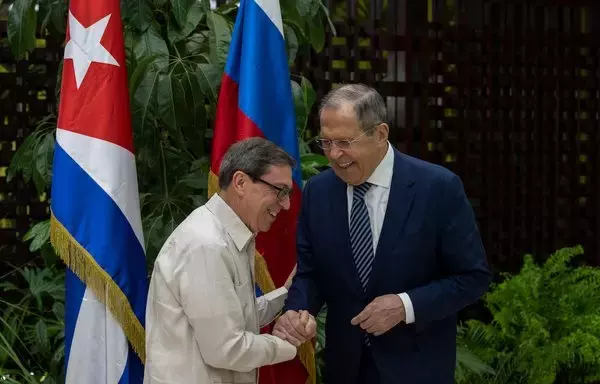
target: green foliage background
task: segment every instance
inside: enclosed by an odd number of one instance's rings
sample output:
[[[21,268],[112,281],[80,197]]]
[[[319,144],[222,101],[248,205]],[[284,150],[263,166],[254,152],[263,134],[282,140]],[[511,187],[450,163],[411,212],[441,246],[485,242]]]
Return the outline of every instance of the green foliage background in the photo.
[[[209,1],[181,0],[122,0],[122,11],[135,146],[142,215],[148,262],[150,266],[168,234],[194,209],[206,201],[210,143],[218,92],[237,11],[236,4],[228,4],[215,10],[209,9]],[[35,44],[35,26],[39,23],[51,38],[64,40],[66,3],[58,0],[39,0],[40,14],[33,13],[34,0],[16,0],[9,14],[9,43],[16,57],[25,57]],[[9,181],[18,175],[34,183],[40,195],[47,193],[51,181],[56,115],[51,115],[40,122],[36,130],[27,137],[14,156],[7,175]],[[325,42],[325,25],[329,20],[327,11],[320,0],[282,0],[281,5],[290,66],[300,50],[321,50]],[[324,157],[309,150],[308,117],[315,100],[315,93],[308,79],[294,75],[292,81],[301,154],[301,164],[304,177],[317,173],[319,167],[328,165]],[[36,251],[47,246],[48,226],[45,222],[34,227],[28,236],[32,238],[31,250]],[[56,96],[60,98],[60,70]]]
[[[165,238],[190,211],[206,201],[208,162],[216,102],[237,9],[236,5],[228,5],[215,10],[209,9],[208,0],[121,0],[142,214],[149,268]],[[473,319],[460,326],[458,336],[456,382],[479,384],[542,384],[591,383],[600,378],[600,273],[597,269],[578,265],[573,261],[583,252],[580,247],[561,249],[542,265],[535,264],[531,256],[525,256],[522,272],[494,286],[484,300],[493,318],[490,324]],[[32,226],[23,240],[28,241],[32,252],[39,252],[45,263],[44,268],[23,268],[9,280],[0,282],[0,376],[8,383],[64,383],[64,269],[49,245],[49,221],[42,221]],[[64,0],[15,0],[9,13],[8,40],[15,57],[26,59],[36,44],[36,28],[46,38],[64,41],[67,4]],[[325,26],[330,22],[328,12],[320,0],[281,0],[285,36],[292,73],[296,55],[309,50],[321,51],[325,43]],[[50,115],[38,122],[37,128],[20,146],[8,170],[8,180],[20,177],[33,184],[41,196],[47,195],[51,179],[56,116]],[[307,78],[292,74],[292,80],[303,176],[306,180],[328,164],[323,157],[310,151],[311,131],[308,117],[317,97]],[[323,363],[325,309],[318,317],[317,368],[320,373]],[[360,0],[356,9],[360,18],[368,13],[367,1]],[[338,5],[333,12],[343,20],[343,9]],[[60,98],[60,70],[56,95]]]
[[[210,145],[217,97],[237,11],[237,4],[230,4],[211,10],[208,0],[122,0],[121,5],[141,207],[149,271],[158,251],[172,230],[194,209],[206,201]],[[64,381],[64,269],[49,244],[49,224],[47,220],[34,224],[22,240],[29,241],[31,252],[41,252],[46,268],[23,269],[8,283],[1,284],[3,308],[0,312],[2,332],[0,339],[0,375],[10,382],[27,383],[40,382],[51,383]],[[26,59],[36,46],[37,31],[42,31],[42,38],[64,42],[68,2],[61,0],[15,0],[9,12],[8,29],[9,44],[16,59]],[[25,138],[13,158],[7,174],[7,181],[20,177],[34,185],[40,196],[47,196],[51,182],[53,153],[55,143],[56,115],[52,113],[39,122],[34,132]],[[326,23],[330,23],[328,12],[320,0],[281,0],[283,23],[291,73],[298,52],[324,49]],[[327,166],[326,158],[310,151],[309,114],[316,98],[312,85],[306,78],[293,74],[292,84],[301,156],[302,173],[305,179],[317,173],[319,167]],[[60,101],[61,64],[57,77],[56,97]]]

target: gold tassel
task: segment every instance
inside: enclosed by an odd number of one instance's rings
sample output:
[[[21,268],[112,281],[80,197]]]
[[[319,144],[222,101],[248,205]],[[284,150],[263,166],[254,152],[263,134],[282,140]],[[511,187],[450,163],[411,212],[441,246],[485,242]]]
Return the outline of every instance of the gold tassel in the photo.
[[[218,176],[213,173],[211,169],[209,172],[208,179],[208,199],[210,199],[215,193],[219,192],[219,189]]]
[[[258,284],[261,290],[265,294],[272,291],[276,289],[274,282],[269,274],[267,265],[266,261],[262,255],[257,251],[255,253],[255,277]]]
[[[316,371],[315,352],[313,344],[309,340],[299,347],[298,351],[298,355],[300,360],[306,368],[308,375],[307,379],[306,384],[316,384]]]
[[[51,243],[57,254],[63,261],[94,293],[100,302],[104,304],[123,328],[124,332],[132,347],[143,363],[145,362],[145,332],[139,320],[134,313],[130,303],[126,296],[120,288],[104,269],[98,264],[85,248],[80,245],[77,241],[58,220],[55,216],[51,213],[50,228],[50,237]]]

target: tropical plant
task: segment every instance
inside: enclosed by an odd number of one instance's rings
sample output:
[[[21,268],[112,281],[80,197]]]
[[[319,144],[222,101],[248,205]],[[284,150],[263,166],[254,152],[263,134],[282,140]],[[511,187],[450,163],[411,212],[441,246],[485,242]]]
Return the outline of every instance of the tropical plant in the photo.
[[[122,0],[122,10],[134,136],[143,225],[149,266],[168,235],[193,209],[206,201],[210,143],[218,93],[238,4],[230,3],[212,10],[208,0]],[[42,29],[45,38],[64,40],[66,13],[66,2],[59,0],[15,0],[9,12],[8,39],[14,55],[22,59],[35,47],[36,29]],[[27,181],[32,181],[40,195],[47,193],[51,181],[56,115],[51,114],[41,121],[33,133],[26,138],[12,160],[6,176],[9,181],[19,174]],[[309,49],[321,50],[325,42],[325,24],[329,20],[327,10],[320,0],[281,0],[283,23],[291,68],[298,52]],[[308,116],[315,99],[315,93],[309,81],[298,75],[293,75],[292,86],[295,104],[303,175],[309,177],[328,164],[323,157],[310,151],[309,142]],[[47,242],[47,225],[35,233]],[[60,75],[56,91],[59,98]],[[40,13],[33,11],[37,5]]]
[[[211,10],[208,0],[123,0],[121,4],[124,31],[129,88],[145,244],[149,269],[163,241],[181,220],[196,207],[206,201],[209,152],[217,97],[238,5],[233,3]],[[6,382],[63,382],[63,333],[64,273],[50,267],[40,270],[24,270],[22,288],[16,282],[4,283],[1,287],[12,294],[14,301],[2,300],[8,307],[0,313],[3,331],[0,337],[0,375]],[[26,59],[40,39],[64,41],[68,2],[61,0],[15,0],[10,6],[8,24],[8,42],[16,59]],[[7,173],[7,181],[22,176],[26,182],[32,182],[41,197],[48,194],[52,176],[52,161],[55,142],[56,114],[50,114],[38,122],[35,131],[27,136],[14,155]],[[313,49],[320,52],[326,42],[324,28],[329,19],[327,10],[320,0],[281,0],[284,29],[290,65],[292,69],[298,52]],[[300,146],[302,174],[306,179],[328,164],[324,157],[310,151],[311,132],[308,117],[316,98],[312,85],[306,78],[293,73],[292,84]],[[49,222],[45,220],[33,225],[23,239],[30,242],[30,251],[41,253],[49,267],[57,257],[49,244]],[[56,97],[60,100],[60,69],[57,76]]]
[[[552,384],[593,383],[600,379],[600,294],[600,269],[592,267],[575,265],[575,259],[583,254],[582,246],[558,250],[541,265],[536,264],[531,255],[526,255],[520,273],[494,286],[484,299],[493,316],[492,324],[488,324],[475,320],[468,320],[463,337],[470,350],[474,351],[496,372],[482,377],[469,376],[464,383],[509,384]]]
[[[18,279],[4,279],[0,284],[2,310],[0,312],[0,376],[4,382],[25,383],[57,383],[64,382],[64,281],[64,272],[54,267],[45,268],[25,268],[18,271]]]

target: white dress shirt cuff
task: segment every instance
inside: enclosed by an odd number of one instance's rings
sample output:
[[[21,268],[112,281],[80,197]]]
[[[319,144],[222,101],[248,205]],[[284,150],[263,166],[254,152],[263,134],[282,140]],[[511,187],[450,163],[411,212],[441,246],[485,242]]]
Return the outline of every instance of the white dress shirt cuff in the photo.
[[[265,298],[269,301],[284,301],[287,297],[288,290],[283,286],[281,287],[276,289],[264,295]]]
[[[403,303],[405,309],[406,319],[406,324],[411,324],[415,322],[414,308],[413,307],[412,302],[410,298],[407,293],[402,293],[398,295],[401,299]]]
[[[281,287],[276,289],[257,298],[257,309],[259,316],[259,324],[261,328],[271,323],[274,319],[280,315],[286,300],[288,292],[285,287]]]

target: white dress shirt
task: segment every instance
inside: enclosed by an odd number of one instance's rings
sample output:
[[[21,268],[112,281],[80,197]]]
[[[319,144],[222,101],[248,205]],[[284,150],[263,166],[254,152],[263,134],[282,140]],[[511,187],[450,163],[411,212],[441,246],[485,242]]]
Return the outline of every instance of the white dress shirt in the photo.
[[[205,205],[196,209],[179,225],[166,241],[155,262],[148,297],[146,316],[146,357],[144,384],[185,383],[190,384],[235,383],[254,383],[258,381],[256,368],[289,360],[296,356],[296,347],[270,334],[259,334],[260,328],[273,320],[283,307],[288,291],[283,287],[256,299],[255,292],[254,261],[255,257],[255,237],[219,195],[215,194]]]
[[[392,146],[388,143],[388,149],[384,157],[371,176],[366,181],[372,184],[371,188],[365,193],[365,200],[370,220],[373,240],[373,248],[375,253],[376,251],[388,203],[394,166],[394,152]],[[406,323],[409,324],[415,321],[413,305],[410,298],[407,293],[400,293],[399,295],[404,305],[406,313]],[[350,219],[353,200],[353,185],[348,185],[347,190],[348,212],[348,217]]]

